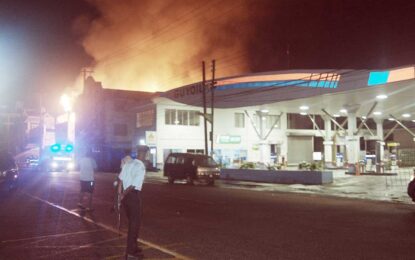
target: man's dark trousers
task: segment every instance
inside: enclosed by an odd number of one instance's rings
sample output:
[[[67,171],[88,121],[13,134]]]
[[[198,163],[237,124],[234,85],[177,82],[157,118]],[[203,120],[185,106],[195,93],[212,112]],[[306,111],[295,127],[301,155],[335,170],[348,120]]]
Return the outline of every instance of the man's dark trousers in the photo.
[[[141,195],[139,190],[133,190],[127,194],[123,201],[124,206],[128,220],[128,230],[127,243],[127,247],[126,254],[137,255],[141,253],[141,249],[138,248],[137,243],[138,236],[140,227],[141,217]]]

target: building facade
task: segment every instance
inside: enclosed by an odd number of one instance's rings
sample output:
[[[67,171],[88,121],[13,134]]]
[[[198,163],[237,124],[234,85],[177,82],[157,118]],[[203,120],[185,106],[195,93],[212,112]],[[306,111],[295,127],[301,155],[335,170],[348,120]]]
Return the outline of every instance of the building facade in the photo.
[[[100,82],[96,82],[92,77],[88,77],[85,82],[84,92],[77,99],[75,107],[76,121],[76,146],[82,150],[87,149],[91,150],[97,162],[99,169],[107,171],[119,171],[120,160],[123,156],[125,149],[134,149],[138,144],[136,131],[137,113],[134,108],[152,97],[154,94],[145,92],[108,89],[104,89]]]

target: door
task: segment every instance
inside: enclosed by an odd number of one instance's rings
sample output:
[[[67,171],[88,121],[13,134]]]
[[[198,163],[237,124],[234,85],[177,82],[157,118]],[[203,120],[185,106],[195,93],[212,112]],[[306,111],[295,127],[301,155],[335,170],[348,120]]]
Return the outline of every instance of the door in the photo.
[[[174,176],[174,169],[176,162],[176,157],[173,155],[169,155],[166,160],[165,162],[164,169],[164,176]]]
[[[288,139],[288,145],[287,162],[290,164],[298,164],[304,161],[309,162],[313,161],[312,160],[313,146],[313,137],[311,136],[289,136]]]
[[[185,157],[183,156],[177,156],[176,161],[174,168],[174,177],[178,179],[182,179],[186,178],[185,171]]]

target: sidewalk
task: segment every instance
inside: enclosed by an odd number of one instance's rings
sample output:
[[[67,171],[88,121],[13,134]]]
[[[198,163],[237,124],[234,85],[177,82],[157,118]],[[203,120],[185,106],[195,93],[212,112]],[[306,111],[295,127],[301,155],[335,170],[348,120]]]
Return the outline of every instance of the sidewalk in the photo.
[[[333,183],[321,185],[281,184],[260,183],[243,181],[233,181],[225,180],[218,182],[227,185],[231,185],[232,188],[242,188],[247,187],[258,190],[271,191],[293,192],[300,193],[316,194],[330,196],[353,198],[370,200],[385,201],[398,203],[413,204],[412,200],[407,196],[407,185],[412,178],[413,168],[400,168],[397,176],[357,176],[345,174],[346,170],[333,170]],[[164,179],[162,170],[158,172],[149,172],[147,176]]]

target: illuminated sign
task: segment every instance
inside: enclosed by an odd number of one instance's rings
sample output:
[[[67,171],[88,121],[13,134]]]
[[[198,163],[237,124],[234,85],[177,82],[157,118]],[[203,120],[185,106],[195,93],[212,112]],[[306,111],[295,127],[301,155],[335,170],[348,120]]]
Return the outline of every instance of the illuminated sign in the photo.
[[[386,71],[374,71],[370,72],[368,80],[368,86],[373,86],[383,84],[406,80],[413,79],[415,78],[415,67],[406,67],[408,68],[403,68]]]
[[[155,131],[146,131],[145,134],[146,134],[146,138],[145,143],[148,145],[153,146],[157,145],[157,136]]]
[[[400,143],[396,142],[389,142],[388,144],[387,142],[387,147],[396,147],[400,146]]]
[[[241,136],[233,135],[219,135],[218,138],[217,142],[220,144],[240,144],[241,142]]]
[[[336,73],[287,73],[285,74],[273,74],[265,75],[247,76],[221,80],[217,80],[217,90],[219,90],[249,88],[272,87],[276,87],[295,86],[300,87],[323,88],[337,88],[340,79],[340,75]]]

